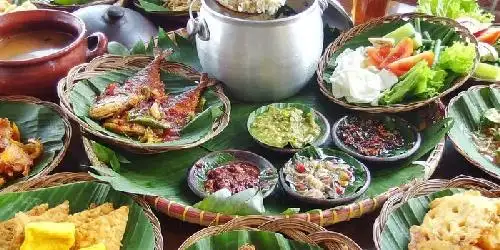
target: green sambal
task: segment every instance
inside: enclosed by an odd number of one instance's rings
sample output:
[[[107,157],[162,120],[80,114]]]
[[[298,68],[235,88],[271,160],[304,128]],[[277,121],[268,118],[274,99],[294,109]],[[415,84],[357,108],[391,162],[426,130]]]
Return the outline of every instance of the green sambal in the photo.
[[[321,129],[315,120],[315,116],[314,112],[305,112],[302,110],[294,107],[278,108],[270,105],[267,110],[261,114],[257,115],[250,127],[249,131],[252,136],[260,142],[273,147],[283,148],[288,145],[294,148],[302,148],[311,143],[320,135]]]

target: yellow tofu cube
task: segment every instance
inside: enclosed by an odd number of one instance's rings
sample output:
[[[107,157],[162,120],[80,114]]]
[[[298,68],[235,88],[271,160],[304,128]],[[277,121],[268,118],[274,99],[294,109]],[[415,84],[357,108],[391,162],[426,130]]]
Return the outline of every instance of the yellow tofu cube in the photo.
[[[74,223],[65,223],[43,222],[32,222],[25,225],[25,238],[20,250],[68,250],[74,245],[75,241],[75,237],[76,229]]]

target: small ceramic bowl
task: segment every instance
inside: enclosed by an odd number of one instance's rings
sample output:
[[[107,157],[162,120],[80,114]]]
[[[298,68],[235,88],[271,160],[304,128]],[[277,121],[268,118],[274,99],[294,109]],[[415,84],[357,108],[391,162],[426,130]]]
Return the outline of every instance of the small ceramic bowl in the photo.
[[[303,149],[295,154],[289,161],[295,161],[296,157],[303,156],[315,159],[325,159],[334,158],[343,160],[347,164],[353,167],[354,169],[355,182],[352,184],[351,189],[347,187],[346,192],[349,192],[338,198],[332,199],[323,199],[308,197],[297,193],[288,181],[282,167],[279,172],[280,183],[287,194],[297,200],[306,203],[321,206],[328,206],[330,207],[349,203],[358,198],[368,189],[371,181],[371,176],[367,167],[362,163],[351,156],[341,151],[325,148],[319,148],[311,146]]]
[[[341,118],[332,126],[332,135],[333,141],[338,148],[359,159],[367,161],[378,162],[392,162],[404,159],[412,155],[420,146],[421,142],[421,138],[420,134],[415,127],[405,120],[401,118],[394,116],[367,114],[360,114],[356,115],[348,115]],[[404,140],[404,145],[385,154],[380,156],[368,156],[361,153],[354,148],[344,143],[341,139],[338,134],[341,124],[345,123],[347,119],[356,116],[362,119],[368,119],[381,121],[388,126],[392,127],[397,130],[398,130]]]
[[[201,198],[206,198],[210,193],[205,190],[204,184],[207,179],[207,175],[208,171],[233,162],[246,162],[252,164],[260,169],[259,188],[262,193],[264,198],[272,194],[278,181],[278,175],[277,170],[269,161],[262,157],[251,152],[239,150],[224,150],[210,153],[201,158],[190,168],[187,181],[190,188],[195,194]]]
[[[292,107],[300,109],[306,112],[314,112],[315,117],[315,121],[319,126],[321,130],[320,134],[316,137],[314,141],[309,144],[315,146],[320,146],[324,144],[327,140],[329,136],[330,132],[330,125],[328,119],[322,114],[316,110],[306,105],[295,103],[274,103],[269,105],[263,106],[252,112],[249,116],[247,122],[247,129],[250,134],[255,141],[260,145],[268,149],[278,152],[288,154],[292,154],[298,152],[303,148],[294,148],[288,145],[282,148],[271,146],[264,143],[255,137],[250,133],[250,128],[254,121],[256,117],[267,111],[270,106],[273,106],[279,108],[283,108]]]

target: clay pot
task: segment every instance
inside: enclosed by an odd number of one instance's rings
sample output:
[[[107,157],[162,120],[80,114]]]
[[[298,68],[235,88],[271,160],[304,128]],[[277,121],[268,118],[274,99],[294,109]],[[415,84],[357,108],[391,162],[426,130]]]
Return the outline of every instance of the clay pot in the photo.
[[[14,35],[17,33],[26,32],[43,29],[66,32],[72,34],[74,38],[73,42],[64,48],[53,53],[45,56],[24,60],[0,60],[0,95],[28,95],[46,98],[55,96],[57,82],[73,67],[105,53],[107,49],[107,37],[102,33],[98,32],[85,37],[86,32],[85,25],[81,19],[69,13],[55,10],[34,10],[30,11],[23,11],[6,14],[0,17],[0,37],[4,37]]]

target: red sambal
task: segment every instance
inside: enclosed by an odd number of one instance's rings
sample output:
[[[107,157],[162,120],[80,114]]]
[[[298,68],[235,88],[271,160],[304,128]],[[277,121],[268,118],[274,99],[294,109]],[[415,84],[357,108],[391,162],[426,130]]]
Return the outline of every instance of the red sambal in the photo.
[[[349,117],[339,124],[337,135],[343,143],[359,152],[360,154],[368,156],[383,156],[389,153],[390,151],[398,149],[404,146],[404,140],[399,131],[387,128],[382,121],[369,119],[364,119],[357,117]]]
[[[207,179],[204,184],[205,189],[207,192],[212,193],[224,188],[226,188],[231,191],[232,194],[234,194],[250,188],[259,186],[259,180],[260,172],[259,168],[251,163],[247,162],[240,161],[236,161],[210,170],[206,173]]]

